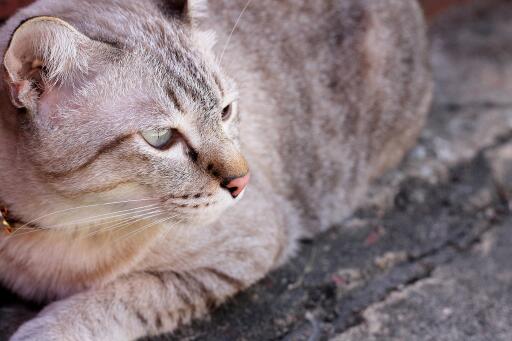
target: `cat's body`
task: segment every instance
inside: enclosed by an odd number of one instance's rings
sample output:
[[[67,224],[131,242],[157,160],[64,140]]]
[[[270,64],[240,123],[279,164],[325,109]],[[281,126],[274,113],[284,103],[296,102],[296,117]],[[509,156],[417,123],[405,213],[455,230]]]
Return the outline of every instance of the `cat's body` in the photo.
[[[293,254],[297,239],[323,230],[347,217],[360,201],[370,180],[398,162],[414,141],[422,125],[431,97],[424,28],[420,9],[413,0],[252,1],[223,56],[224,47],[236,19],[247,1],[211,1],[207,18],[201,19],[200,26],[216,31],[219,43],[213,48],[222,68],[238,85],[241,123],[237,130],[237,116],[222,124],[211,118],[236,98],[234,83],[222,73],[208,51],[210,35],[189,36],[199,30],[194,14],[197,3],[182,8],[179,1],[162,8],[159,1],[105,1],[91,6],[79,1],[42,0],[12,18],[0,31],[0,49],[6,53],[3,91],[0,95],[1,124],[0,129],[0,173],[4,179],[0,199],[19,218],[45,229],[18,229],[13,235],[0,237],[0,273],[2,283],[30,300],[59,300],[20,328],[13,340],[121,340],[171,331],[263,277]],[[153,154],[134,133],[155,126],[170,125],[184,136],[176,148]],[[40,52],[28,62],[34,70],[24,70],[17,61],[28,59],[22,43],[29,32],[37,45],[38,34],[48,40],[47,49],[66,39],[79,42],[60,53],[77,52],[69,59]],[[118,211],[130,218],[129,211],[146,215],[147,220],[131,223],[117,218],[112,224],[123,228],[104,230],[82,223],[67,229],[56,227],[103,214],[107,222]],[[50,74],[34,97],[35,83],[23,83],[49,55],[70,69],[62,70],[44,65]],[[243,199],[235,204],[223,182],[247,174],[247,165],[240,150],[249,164],[252,179]],[[81,58],[88,61],[80,69],[66,64]],[[40,16],[58,17],[27,22],[16,30],[24,19]],[[168,208],[168,215],[158,215],[160,205]],[[139,211],[142,202],[130,201],[144,198],[145,211]]]

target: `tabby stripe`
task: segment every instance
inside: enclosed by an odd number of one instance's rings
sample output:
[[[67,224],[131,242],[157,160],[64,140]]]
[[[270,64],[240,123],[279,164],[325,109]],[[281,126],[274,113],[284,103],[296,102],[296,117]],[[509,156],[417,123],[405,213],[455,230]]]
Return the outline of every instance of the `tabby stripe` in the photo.
[[[184,65],[184,67],[187,71],[185,76],[179,73],[173,73],[174,78],[180,87],[184,89],[187,93],[194,101],[198,102],[207,98],[208,100],[207,105],[208,109],[213,109],[220,100],[215,96],[209,96],[213,93],[207,89],[198,87],[197,84],[205,84],[212,83],[207,81],[205,74],[208,72],[204,64],[194,61],[194,56],[184,50],[179,51],[174,49],[171,53],[172,65]],[[195,81],[189,84],[185,80],[191,78]]]
[[[175,321],[177,325],[180,325],[181,324],[179,320],[179,319],[176,318],[174,313],[173,311],[169,311],[168,310],[167,315],[171,321]]]
[[[205,63],[199,60],[199,64],[196,68],[200,70],[202,72],[198,72],[198,76],[200,76],[200,83],[203,84],[207,84],[212,82],[208,82],[204,75],[206,75],[210,76],[213,81],[212,85],[216,85],[218,91],[221,96],[221,98],[223,93],[220,80],[214,72],[210,73]]]
[[[117,324],[121,326],[122,325],[119,319],[115,313],[114,315],[112,315],[113,318],[116,323]]]
[[[182,302],[184,304],[189,308],[193,317],[195,314],[195,306],[191,299],[185,291],[182,286],[183,285],[184,285],[186,289],[186,282],[182,275],[176,272],[173,273],[178,282],[179,283],[175,283],[174,287],[176,291],[176,293]]]
[[[207,109],[211,110],[215,108],[218,104],[218,103],[222,102],[223,92],[220,86],[219,80],[213,72],[210,76],[208,80],[205,75],[209,73],[204,64],[205,63],[200,63],[199,67],[200,67],[202,72],[199,72],[196,74],[199,84],[204,84],[206,88],[204,89],[205,93],[205,97],[209,99],[207,105]],[[213,90],[217,86],[217,94],[215,94]],[[217,96],[219,93],[220,97]]]
[[[174,58],[175,62],[178,64],[185,65],[187,70],[187,73],[197,74],[201,73],[198,71],[200,71],[196,64],[197,60],[194,59],[195,55],[191,53],[185,49],[181,49],[181,50],[174,49],[171,53]]]
[[[167,284],[164,278],[165,274],[157,271],[146,271],[144,272],[151,276],[155,278],[160,282],[163,287],[166,287],[167,285]]]
[[[159,330],[161,329],[163,325],[161,317],[159,313],[156,313],[155,321],[155,325],[158,331]]]
[[[193,67],[194,71],[195,72],[191,72],[188,74],[192,75],[197,84],[201,84],[207,86],[208,83],[210,83],[205,76],[208,72],[202,63],[199,66],[199,67],[193,64],[190,64],[189,68],[192,69]],[[203,88],[207,93],[211,91],[206,90]]]
[[[191,84],[187,84],[184,80],[186,77],[177,73],[173,73],[174,78],[179,84],[181,88],[182,88],[197,102],[200,98],[200,92],[197,87],[192,87]],[[190,75],[192,70],[191,70],[195,65],[189,61],[187,62],[182,55],[186,54],[186,51],[181,51],[173,50],[171,53],[173,61],[171,63],[174,65],[181,65],[185,64],[186,71],[185,75]]]
[[[174,105],[180,113],[185,114],[186,112],[184,109],[184,107],[173,89],[168,89],[167,93]]]
[[[145,328],[148,324],[148,320],[138,311],[136,311],[135,314],[137,318],[141,323]]]
[[[203,299],[207,308],[211,310],[217,306],[217,300],[215,295],[210,289],[205,286],[205,284],[198,279],[191,275],[188,278],[193,282],[195,286],[199,291],[199,293]]]
[[[213,96],[208,96],[210,92],[197,86],[196,84],[208,84],[207,79],[202,74],[208,72],[203,68],[203,73],[194,62],[193,64],[192,58],[184,59],[183,55],[187,51],[181,51],[181,56],[177,51],[173,51],[174,60],[176,64],[184,64],[187,71],[186,75],[187,77],[183,77],[183,75],[173,73],[174,78],[179,84],[187,93],[194,101],[198,102],[207,98],[209,99],[208,104],[214,107],[216,102],[219,100]],[[192,77],[196,83],[189,84],[184,81],[189,77]]]
[[[180,77],[176,75],[173,75],[173,86],[181,88],[189,98],[193,98],[191,99],[196,102],[200,101],[201,97],[201,94],[198,88],[194,87],[191,87],[190,84],[186,83],[183,78]]]
[[[201,100],[202,96],[200,89],[193,85],[185,81],[186,77],[182,74],[176,73],[174,69],[169,69],[168,76],[172,78],[170,88],[167,92],[170,98],[178,109],[183,113],[185,113],[184,109],[176,95],[176,88],[181,88],[190,99],[191,97],[193,101],[198,102]],[[179,53],[186,53],[186,51],[171,51],[171,56],[170,60],[165,56],[161,54],[161,64],[165,65],[170,62],[171,65],[179,65],[186,64],[186,68],[190,68],[191,63],[187,63]],[[188,69],[186,75],[190,75]],[[170,92],[174,90],[174,93]]]
[[[214,276],[233,287],[236,291],[240,291],[244,289],[246,285],[240,280],[233,277],[225,273],[213,268],[204,268],[203,270],[208,273]]]

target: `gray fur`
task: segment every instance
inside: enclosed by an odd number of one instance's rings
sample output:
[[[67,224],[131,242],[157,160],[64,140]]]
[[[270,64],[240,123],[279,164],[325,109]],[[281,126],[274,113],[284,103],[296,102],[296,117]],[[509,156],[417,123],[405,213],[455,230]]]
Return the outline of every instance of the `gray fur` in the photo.
[[[246,0],[212,1],[205,17],[203,1],[158,1],[112,0],[90,3],[80,0],[40,0],[11,18],[0,30],[0,49],[6,56],[0,91],[0,172],[4,178],[0,199],[16,216],[27,222],[32,221],[41,229],[0,237],[0,281],[28,299],[56,301],[20,328],[11,340],[125,340],[174,330],[258,280],[293,254],[299,238],[316,234],[347,217],[360,202],[370,181],[398,163],[414,142],[422,126],[432,96],[424,23],[419,7],[415,0],[253,1],[227,47],[223,60],[218,60]],[[168,221],[151,217],[117,229],[95,223],[83,223],[89,217],[139,209],[141,198],[153,203]],[[156,151],[141,139],[139,131],[172,126],[185,137],[167,152]],[[246,172],[248,163],[253,178],[242,200],[234,200],[221,185],[223,180]],[[35,71],[16,63],[27,58],[43,61],[42,77],[25,82]],[[223,108],[237,99],[239,110],[227,123],[219,119]],[[32,20],[20,27],[22,20],[43,15],[59,19]],[[23,34],[31,38],[35,46],[24,45]]]

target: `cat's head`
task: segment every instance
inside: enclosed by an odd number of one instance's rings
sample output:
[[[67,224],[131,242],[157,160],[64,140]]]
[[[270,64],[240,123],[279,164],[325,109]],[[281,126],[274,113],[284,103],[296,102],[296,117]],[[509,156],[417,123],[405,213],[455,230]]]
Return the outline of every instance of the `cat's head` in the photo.
[[[222,72],[212,51],[212,35],[198,31],[195,20],[198,9],[195,1],[163,1],[150,8],[139,8],[136,2],[127,2],[125,12],[108,19],[115,22],[107,23],[105,18],[90,18],[79,24],[68,21],[65,16],[53,17],[33,17],[20,24],[13,34],[4,56],[5,88],[9,90],[12,105],[18,108],[15,128],[18,158],[28,167],[18,174],[39,189],[37,193],[26,189],[27,197],[18,195],[14,207],[14,213],[28,220],[56,211],[83,205],[95,207],[94,212],[109,218],[109,213],[124,212],[126,218],[143,216],[149,222],[161,219],[170,225],[183,223],[204,224],[214,220],[239,199],[248,182],[249,168],[239,148],[237,92],[234,82]],[[80,214],[71,209],[65,217],[57,215],[44,218],[42,224],[73,223]],[[24,212],[24,207],[31,207],[30,212]],[[114,202],[124,205],[108,205]]]

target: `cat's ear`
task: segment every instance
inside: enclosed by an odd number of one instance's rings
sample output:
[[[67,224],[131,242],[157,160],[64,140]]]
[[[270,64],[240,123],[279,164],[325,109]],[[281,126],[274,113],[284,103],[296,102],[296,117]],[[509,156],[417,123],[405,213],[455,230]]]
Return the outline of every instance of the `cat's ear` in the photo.
[[[177,16],[183,19],[187,22],[193,24],[197,24],[201,18],[205,16],[207,12],[208,4],[208,0],[161,0],[162,8],[166,14],[171,15]]]
[[[11,96],[12,103],[19,108],[26,108],[35,111],[47,88],[60,87],[70,87],[72,83],[87,72],[92,49],[95,42],[79,32],[69,24],[60,19],[52,17],[37,17],[28,20],[21,24],[14,33],[4,57],[4,66],[7,73],[7,81]]]

